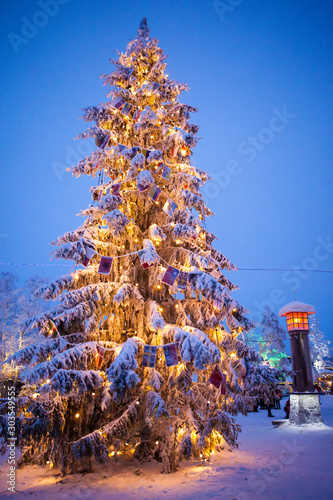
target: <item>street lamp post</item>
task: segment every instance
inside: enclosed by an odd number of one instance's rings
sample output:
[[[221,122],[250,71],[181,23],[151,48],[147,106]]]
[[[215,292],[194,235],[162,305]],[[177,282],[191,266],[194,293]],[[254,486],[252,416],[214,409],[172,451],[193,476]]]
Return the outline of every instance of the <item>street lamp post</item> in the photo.
[[[315,313],[313,306],[298,301],[294,301],[281,308],[279,312],[279,316],[285,316],[287,321],[287,329],[290,337],[293,381],[293,392],[290,396],[290,422],[297,424],[322,422],[319,399],[318,394],[314,392],[314,384],[311,360],[308,333],[309,335],[309,325],[308,316]]]

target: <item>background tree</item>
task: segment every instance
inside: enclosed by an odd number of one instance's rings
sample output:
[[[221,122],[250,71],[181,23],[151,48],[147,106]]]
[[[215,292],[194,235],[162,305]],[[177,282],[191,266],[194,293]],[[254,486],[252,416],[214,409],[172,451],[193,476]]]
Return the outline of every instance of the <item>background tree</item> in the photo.
[[[18,285],[18,276],[8,272],[2,272],[0,275],[0,356],[2,361],[15,352],[23,347],[30,342],[41,340],[40,336],[36,337],[29,336],[24,338],[23,334],[22,323],[29,318],[34,316],[42,311],[45,307],[45,302],[41,300],[32,298],[33,292],[48,281],[47,278],[34,277],[24,282],[20,288]]]
[[[47,299],[59,299],[59,304],[47,313],[31,318],[26,324],[28,328],[36,328],[49,338],[40,344],[29,346],[7,360],[27,367],[19,373],[25,385],[18,406],[23,414],[34,418],[25,421],[21,432],[22,462],[60,465],[63,471],[90,470],[93,457],[98,461],[125,454],[144,460],[156,459],[162,461],[164,473],[175,470],[179,460],[193,456],[207,460],[215,448],[235,445],[240,428],[232,417],[239,412],[246,413],[256,398],[250,394],[251,383],[261,384],[268,396],[277,374],[269,367],[261,365],[261,356],[236,338],[242,330],[247,331],[254,325],[245,317],[246,310],[230,295],[237,288],[223,273],[235,269],[228,259],[212,246],[215,236],[207,230],[205,219],[213,214],[201,197],[200,186],[208,180],[208,175],[191,164],[190,157],[197,140],[198,127],[188,121],[196,109],[177,100],[187,86],[169,78],[166,72],[165,55],[152,38],[143,19],[136,39],[128,44],[127,51],[111,62],[117,67],[111,75],[104,75],[105,83],[112,87],[108,95],[112,100],[86,110],[83,118],[95,124],[79,137],[94,137],[99,149],[70,169],[75,176],[86,175],[97,176],[97,186],[91,188],[93,203],[79,214],[85,218],[80,227],[59,237],[55,243],[54,257],[75,260],[78,269],[40,289],[38,296]]]
[[[311,352],[312,362],[316,371],[318,375],[325,370],[325,366],[331,366],[330,361],[330,341],[325,338],[325,334],[320,330],[320,325],[315,315],[313,315],[310,320],[310,324],[309,339],[311,348]]]
[[[274,313],[266,304],[261,323],[261,326],[263,334],[261,343],[259,340],[260,346],[260,351],[264,359],[268,361],[272,367],[282,370],[286,373],[290,371],[290,364],[285,351],[285,342],[288,337],[287,332],[280,326],[278,317]]]

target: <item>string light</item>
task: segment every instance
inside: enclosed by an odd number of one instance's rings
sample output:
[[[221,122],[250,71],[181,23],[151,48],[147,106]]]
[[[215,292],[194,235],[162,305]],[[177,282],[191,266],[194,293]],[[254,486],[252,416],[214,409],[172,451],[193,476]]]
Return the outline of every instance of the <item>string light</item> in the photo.
[[[176,243],[178,246],[181,242],[181,240],[177,239],[176,242]]]
[[[75,415],[75,418],[79,418],[80,416],[79,412],[78,414],[77,412]]]
[[[157,286],[157,289],[161,289],[161,285],[159,283]]]
[[[155,443],[157,446],[159,443],[158,439]]]

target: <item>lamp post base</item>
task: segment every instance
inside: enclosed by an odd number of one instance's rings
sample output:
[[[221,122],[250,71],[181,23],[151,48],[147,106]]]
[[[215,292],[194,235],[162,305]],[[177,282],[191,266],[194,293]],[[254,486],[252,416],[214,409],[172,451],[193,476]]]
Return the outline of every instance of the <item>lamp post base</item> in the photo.
[[[289,422],[297,425],[319,423],[323,422],[321,414],[319,398],[319,394],[310,392],[308,393],[290,393],[290,411]]]

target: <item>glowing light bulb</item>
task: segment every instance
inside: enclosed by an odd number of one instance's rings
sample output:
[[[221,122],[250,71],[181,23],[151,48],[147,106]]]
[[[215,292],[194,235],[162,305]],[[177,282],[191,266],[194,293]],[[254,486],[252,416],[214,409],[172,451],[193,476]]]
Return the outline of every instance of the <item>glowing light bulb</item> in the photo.
[[[164,308],[160,307],[157,309],[161,312],[164,310],[162,309]]]
[[[79,276],[80,275],[76,274],[75,273],[74,278],[77,282],[79,278]]]
[[[137,283],[134,285],[138,287],[140,285]]]
[[[157,286],[157,289],[161,289],[161,285],[159,283]]]
[[[138,405],[141,403],[138,401],[135,403]]]
[[[159,443],[158,439],[155,443],[157,446]]]
[[[80,416],[79,412],[78,414],[77,412],[75,415],[75,418],[79,418]]]
[[[46,382],[48,385],[50,383],[50,379],[47,379]]]
[[[177,239],[176,242],[176,243],[178,246],[181,242],[181,240]]]
[[[94,393],[93,391],[92,396],[95,396],[95,392]]]
[[[177,308],[180,306],[177,304],[174,306]]]
[[[160,241],[156,240],[158,241],[155,242],[156,246],[160,245]]]

